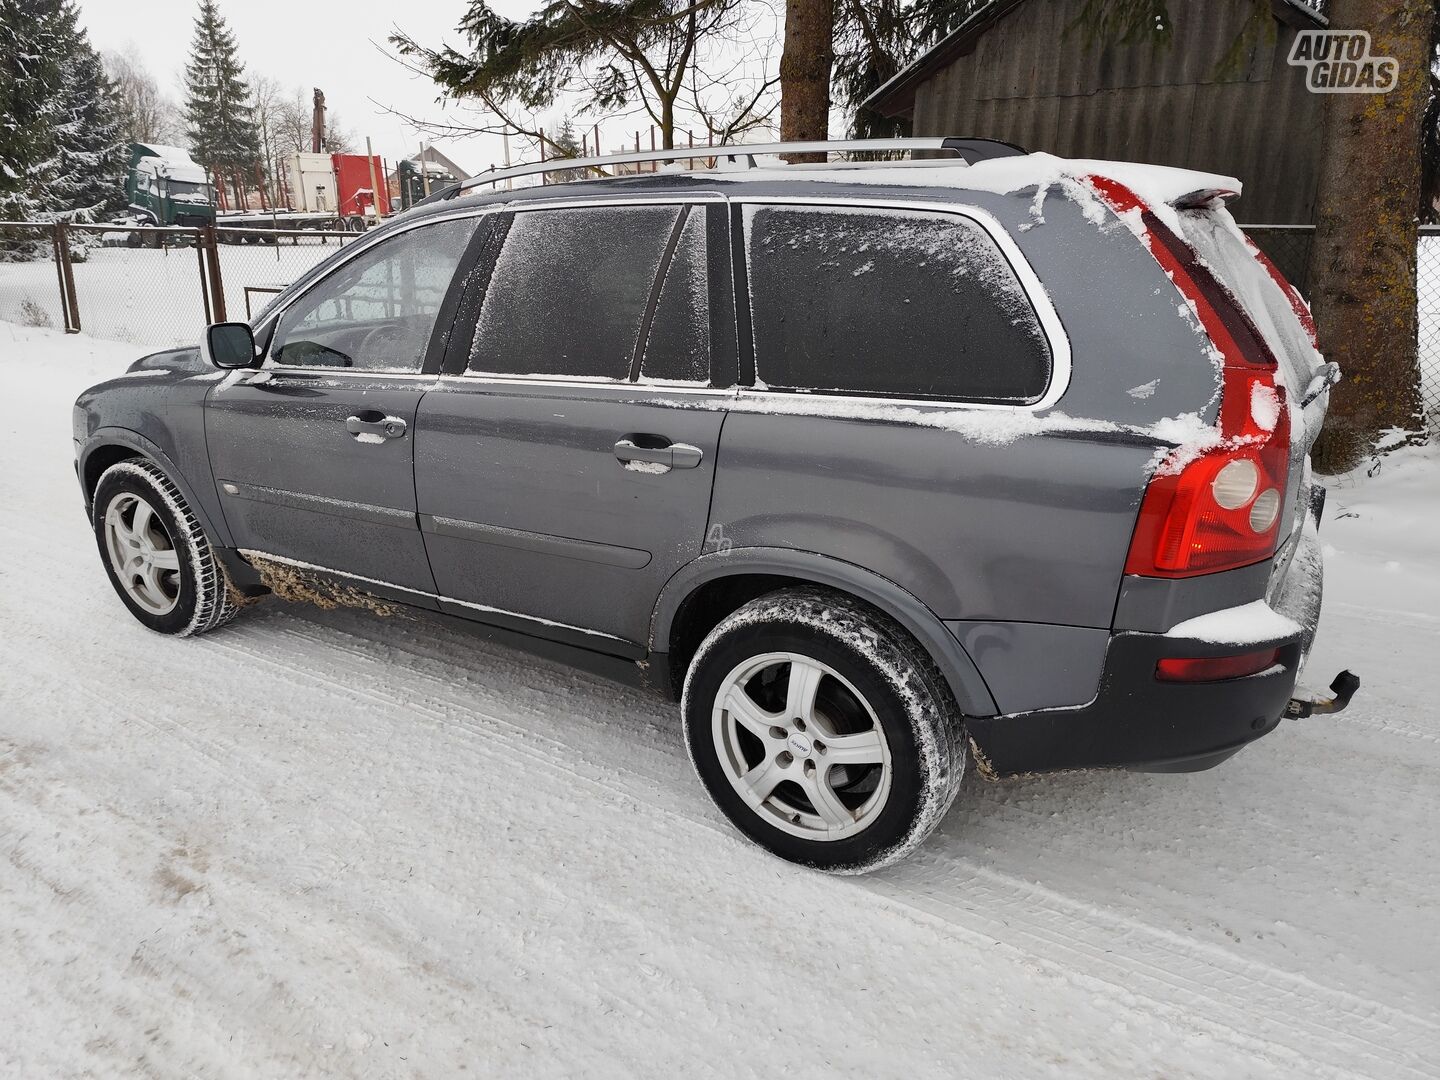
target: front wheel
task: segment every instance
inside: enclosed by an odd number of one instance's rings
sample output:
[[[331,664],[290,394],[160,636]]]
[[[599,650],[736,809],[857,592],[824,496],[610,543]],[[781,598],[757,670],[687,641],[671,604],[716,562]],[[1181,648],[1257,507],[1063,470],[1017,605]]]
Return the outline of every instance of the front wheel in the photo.
[[[118,596],[138,621],[155,632],[183,636],[207,631],[228,622],[238,612],[224,572],[199,523],[178,489],[158,466],[144,459],[129,459],[113,465],[102,474],[93,497],[93,526],[102,561]]]
[[[695,767],[716,804],[742,832],[768,850],[788,860],[832,872],[863,873],[896,862],[920,844],[941,821],[958,791],[966,756],[963,731],[949,691],[930,658],[905,631],[877,611],[855,601],[817,589],[791,589],[759,597],[727,617],[706,637],[687,673],[682,705],[687,743]]]

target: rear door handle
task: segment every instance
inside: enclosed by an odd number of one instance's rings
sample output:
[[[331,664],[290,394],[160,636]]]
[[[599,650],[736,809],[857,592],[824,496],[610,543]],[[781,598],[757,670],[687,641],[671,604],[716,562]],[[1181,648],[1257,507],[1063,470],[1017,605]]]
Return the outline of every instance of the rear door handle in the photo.
[[[391,415],[386,415],[374,410],[368,410],[358,415],[351,415],[346,420],[346,429],[360,441],[401,438],[405,435],[408,425],[403,418]]]
[[[615,457],[623,463],[638,462],[655,464],[677,469],[688,469],[698,467],[703,459],[703,452],[700,448],[684,443],[671,443],[656,436],[645,437],[646,441],[665,442],[661,446],[648,446],[634,442],[635,436],[628,436],[616,442],[614,448]]]

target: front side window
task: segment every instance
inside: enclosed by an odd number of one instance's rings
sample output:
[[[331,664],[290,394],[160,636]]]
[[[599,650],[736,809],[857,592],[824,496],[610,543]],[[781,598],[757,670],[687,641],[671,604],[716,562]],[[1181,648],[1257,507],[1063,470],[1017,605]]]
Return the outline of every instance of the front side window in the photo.
[[[414,228],[384,241],[346,263],[309,290],[281,316],[271,343],[271,357],[283,366],[326,367],[400,373],[420,372],[440,308],[477,222],[473,217]]]
[[[470,371],[491,374],[593,379],[628,380],[656,276],[681,212],[675,205],[526,210],[515,213],[482,304],[468,366]]]
[[[1051,352],[1035,311],[1003,253],[980,227],[957,215],[903,209],[750,205],[744,214],[757,377],[773,388],[999,403],[1025,403],[1040,399],[1050,381]]]

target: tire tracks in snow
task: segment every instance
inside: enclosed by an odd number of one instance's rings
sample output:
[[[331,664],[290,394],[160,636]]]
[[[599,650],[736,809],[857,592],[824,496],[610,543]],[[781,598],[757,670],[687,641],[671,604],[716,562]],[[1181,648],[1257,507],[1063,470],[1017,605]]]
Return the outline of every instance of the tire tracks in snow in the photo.
[[[1103,986],[1122,1001],[1138,1002],[1188,1024],[1202,1020],[1215,1036],[1245,1050],[1278,1049],[1312,1069],[1426,1078],[1440,1039],[1439,1023],[1211,944],[1125,916],[930,846],[919,857],[943,867],[940,875],[964,903],[903,888],[882,876],[859,883],[876,897],[982,943],[1002,943],[1066,978]],[[263,648],[262,627],[213,642],[216,647],[274,669],[287,679],[344,696],[360,695],[380,707],[412,711],[475,736],[471,749],[491,761],[518,752],[526,761],[619,798],[640,802],[676,820],[714,832],[729,832],[719,821],[693,817],[683,808],[658,802],[652,794],[682,772],[683,755],[674,758],[677,772],[662,776],[606,765],[608,773],[634,781],[629,785],[572,768],[546,750],[572,755],[575,745],[495,715],[455,689],[453,681],[415,665],[406,669],[407,691],[418,681],[428,689],[422,700],[395,696],[375,673],[395,647],[358,634],[297,619],[280,634],[342,657],[343,680],[286,662]],[[543,723],[543,707],[524,701],[520,708]],[[1271,1020],[1267,1002],[1295,1002]],[[499,737],[502,747],[484,746],[484,740]],[[454,666],[448,659],[430,661],[426,665]],[[465,723],[467,714],[484,723]],[[263,627],[265,640],[275,627]]]

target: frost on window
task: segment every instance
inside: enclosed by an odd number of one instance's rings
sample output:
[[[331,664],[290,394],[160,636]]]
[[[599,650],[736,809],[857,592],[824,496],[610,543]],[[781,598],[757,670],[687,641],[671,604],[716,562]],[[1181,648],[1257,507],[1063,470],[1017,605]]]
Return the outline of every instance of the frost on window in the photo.
[[[477,222],[470,218],[427,225],[397,234],[345,263],[310,289],[280,319],[270,348],[275,362],[287,366],[339,367],[380,372],[419,372],[437,315]]]
[[[980,228],[955,215],[917,211],[836,207],[754,206],[746,208],[747,255],[758,377],[772,387],[1014,403],[1039,399],[1049,381],[1052,355],[1036,314],[1004,255]]]
[[[710,325],[704,207],[695,207],[690,210],[660,291],[651,329],[644,350],[640,372],[642,379],[708,384],[710,360]]]
[[[601,207],[516,212],[483,301],[468,366],[475,372],[627,380],[650,291],[678,211],[674,206],[649,207]]]

